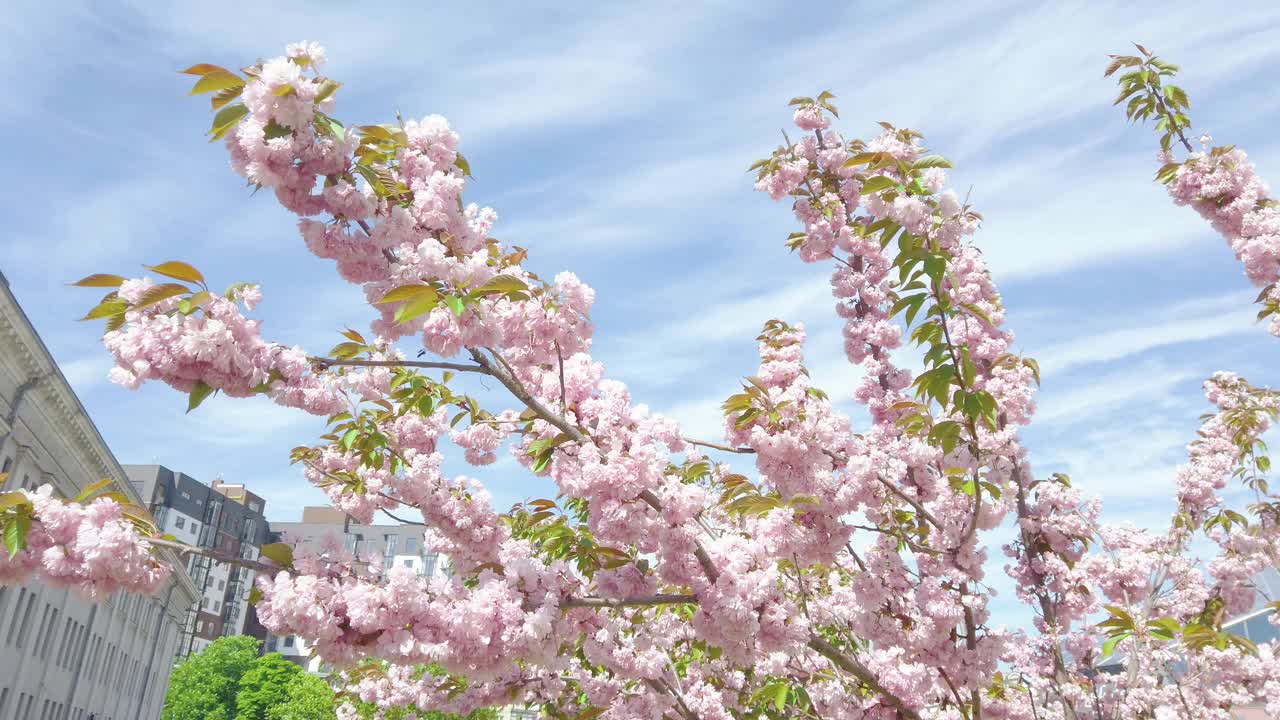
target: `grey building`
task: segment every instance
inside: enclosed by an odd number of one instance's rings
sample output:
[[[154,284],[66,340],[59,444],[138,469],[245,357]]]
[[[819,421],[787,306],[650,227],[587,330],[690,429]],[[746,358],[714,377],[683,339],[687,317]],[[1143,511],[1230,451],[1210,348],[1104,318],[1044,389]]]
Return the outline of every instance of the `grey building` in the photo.
[[[183,622],[200,595],[177,555],[166,550],[161,553],[176,568],[157,595],[150,597],[119,593],[99,602],[90,602],[71,591],[44,585],[35,580],[16,586],[0,586],[0,719],[15,720],[153,720],[159,716]],[[137,505],[142,502],[0,275],[0,471],[10,474],[0,490],[30,489],[49,484],[60,497],[73,497],[93,482],[108,479]]]
[[[264,514],[264,499],[246,490],[244,485],[226,484],[217,479],[209,486],[187,475],[159,465],[125,465],[124,469],[134,487],[145,500],[163,531],[190,545],[216,550],[227,556],[258,560],[261,546],[267,542],[269,530]],[[206,556],[192,554],[187,556],[187,569],[200,592],[200,601],[186,622],[178,650],[179,657],[199,652],[218,637],[246,634],[265,640],[266,632],[257,621],[248,599],[253,586],[254,572],[241,566],[218,562]]]

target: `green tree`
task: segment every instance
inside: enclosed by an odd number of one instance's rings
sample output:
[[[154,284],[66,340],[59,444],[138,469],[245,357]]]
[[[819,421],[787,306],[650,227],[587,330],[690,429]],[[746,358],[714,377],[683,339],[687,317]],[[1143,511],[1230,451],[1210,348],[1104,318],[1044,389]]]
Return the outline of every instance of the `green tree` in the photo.
[[[258,659],[252,668],[241,677],[239,691],[236,697],[236,712],[235,720],[267,720],[269,709],[288,703],[291,686],[301,682],[300,677],[306,673],[296,664],[286,659],[279,653],[270,653]]]
[[[333,692],[325,681],[317,677],[303,673],[289,684],[286,702],[271,707],[267,713],[266,720],[334,720],[336,713],[333,701]]]
[[[233,636],[215,640],[201,652],[191,656],[177,665],[172,673],[161,714],[161,720],[235,720],[237,694],[240,688],[241,678],[255,666],[258,654],[259,640],[245,636]]]

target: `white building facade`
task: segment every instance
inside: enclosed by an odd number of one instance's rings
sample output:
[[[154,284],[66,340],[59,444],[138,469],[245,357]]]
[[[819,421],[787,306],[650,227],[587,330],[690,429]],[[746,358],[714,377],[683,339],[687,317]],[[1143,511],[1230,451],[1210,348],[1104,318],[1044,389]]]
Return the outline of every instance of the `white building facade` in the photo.
[[[183,622],[200,595],[177,556],[165,550],[165,557],[176,569],[157,595],[149,597],[118,593],[100,602],[90,602],[72,591],[51,587],[34,580],[21,585],[0,586],[0,718],[7,720],[154,720],[159,717]],[[85,487],[101,479],[114,479],[114,489],[143,504],[56,365],[0,274],[0,471],[9,473],[0,491],[51,485],[58,496],[74,497]]]

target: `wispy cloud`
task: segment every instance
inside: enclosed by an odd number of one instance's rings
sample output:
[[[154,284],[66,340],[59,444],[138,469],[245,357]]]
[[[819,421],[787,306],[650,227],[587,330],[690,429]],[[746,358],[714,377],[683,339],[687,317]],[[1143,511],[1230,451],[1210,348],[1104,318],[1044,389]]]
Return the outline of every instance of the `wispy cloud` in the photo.
[[[1037,426],[1086,424],[1108,416],[1118,408],[1140,406],[1149,411],[1157,411],[1164,405],[1171,404],[1176,390],[1185,383],[1200,380],[1196,374],[1188,370],[1171,368],[1160,362],[1146,362],[1105,374],[1082,377],[1065,389],[1058,391],[1052,385],[1041,389],[1035,419]]]
[[[1258,332],[1254,309],[1250,307],[1253,293],[1246,292],[1199,299],[1164,308],[1136,323],[1131,323],[1033,350],[1035,356],[1041,358],[1041,367],[1046,374],[1062,372],[1077,366],[1114,361],[1152,349],[1182,343],[1197,342],[1239,334]]]
[[[107,374],[112,364],[109,357],[104,353],[79,358],[59,364],[59,368],[68,382],[77,393],[81,394],[107,381]]]
[[[201,441],[224,447],[259,446],[266,440],[276,443],[281,454],[286,453],[286,446],[290,441],[311,440],[323,427],[323,420],[311,416],[300,410],[279,406],[262,397],[238,399],[216,396],[209,399],[190,415]]]

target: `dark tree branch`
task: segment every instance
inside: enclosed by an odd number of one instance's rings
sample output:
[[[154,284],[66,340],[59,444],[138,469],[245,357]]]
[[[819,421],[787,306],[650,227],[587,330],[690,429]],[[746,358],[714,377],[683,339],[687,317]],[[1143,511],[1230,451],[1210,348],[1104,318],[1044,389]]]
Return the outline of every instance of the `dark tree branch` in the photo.
[[[675,604],[697,604],[697,598],[693,595],[667,594],[654,594],[656,595],[617,599],[592,597],[568,598],[560,605],[566,608],[611,608],[638,607]]]
[[[874,675],[867,667],[857,660],[845,655],[837,648],[824,639],[816,635],[811,635],[808,646],[830,661],[835,666],[857,678],[861,683],[880,695],[884,700],[898,712],[899,716],[911,720],[921,720],[920,715],[880,684]]]
[[[329,358],[315,356],[308,358],[311,362],[324,368],[339,366],[368,367],[409,367],[450,370],[460,372],[470,372],[482,374],[492,374],[485,368],[478,365],[468,365],[455,363],[405,360],[369,360]]]

